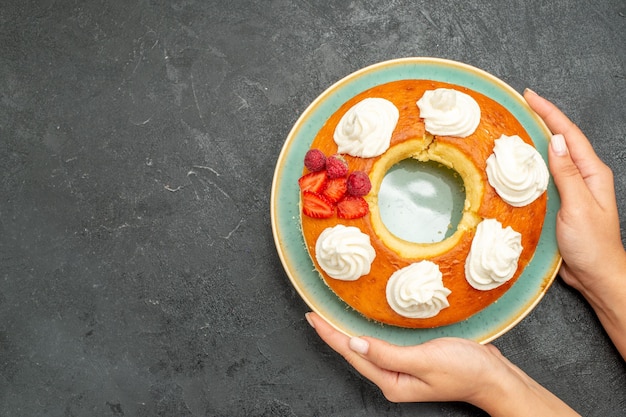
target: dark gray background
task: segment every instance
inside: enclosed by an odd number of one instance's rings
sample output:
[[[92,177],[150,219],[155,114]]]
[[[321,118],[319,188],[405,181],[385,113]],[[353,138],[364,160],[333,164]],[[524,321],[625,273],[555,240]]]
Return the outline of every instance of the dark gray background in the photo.
[[[478,1],[283,1],[117,0],[83,1],[2,0],[0,11],[0,416],[478,416],[482,412],[463,404],[391,404],[318,339],[303,317],[307,308],[291,285],[276,254],[270,226],[269,195],[275,162],[288,132],[300,114],[326,87],[353,71],[378,61],[409,56],[433,56],[463,61],[495,74],[520,91],[529,86],[556,103],[587,133],[601,157],[614,169],[623,230],[626,224],[626,45],[626,4],[624,0]],[[558,279],[535,310],[515,328],[495,342],[507,357],[583,414],[590,416],[626,416],[626,367],[583,299]]]

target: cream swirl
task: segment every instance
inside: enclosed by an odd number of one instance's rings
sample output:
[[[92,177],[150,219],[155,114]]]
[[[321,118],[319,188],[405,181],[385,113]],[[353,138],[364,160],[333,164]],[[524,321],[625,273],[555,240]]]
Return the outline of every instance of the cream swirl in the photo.
[[[444,287],[441,273],[438,266],[433,262],[424,260],[407,266],[393,273],[386,286],[386,295],[388,303],[393,310],[404,317],[415,318],[427,318],[435,316],[443,309],[450,306],[447,297],[452,291]]]
[[[491,290],[503,284],[512,278],[517,269],[519,258],[523,248],[521,242],[521,234],[509,227],[503,228],[501,223],[494,219],[485,219],[477,226],[476,233],[473,239],[470,251],[465,264],[465,271],[466,279],[471,286],[479,290]]]
[[[486,170],[489,182],[495,189],[499,196],[509,204],[515,207],[520,207],[530,204],[546,190],[549,182],[549,174],[546,164],[537,150],[533,146],[523,141],[518,135],[510,136],[502,135],[495,143],[493,153],[488,157]]]
[[[399,119],[399,111],[393,103],[383,98],[366,98],[355,105],[344,114],[334,131],[334,140],[338,147],[338,153],[345,153],[356,157],[371,158],[382,154],[389,148],[391,136]]]
[[[470,96],[454,89],[438,88],[438,89],[426,91],[422,97],[416,102],[420,110],[420,116],[424,121],[426,130],[433,135],[459,137],[464,138],[472,134],[477,128],[480,121],[481,113],[478,103]]]
[[[370,242],[369,236],[361,232],[357,227],[338,224],[334,227],[325,229],[320,235],[317,240],[315,249],[316,253],[316,258],[321,268],[332,278],[347,281],[353,281],[370,272],[371,265],[376,255],[375,251]]]

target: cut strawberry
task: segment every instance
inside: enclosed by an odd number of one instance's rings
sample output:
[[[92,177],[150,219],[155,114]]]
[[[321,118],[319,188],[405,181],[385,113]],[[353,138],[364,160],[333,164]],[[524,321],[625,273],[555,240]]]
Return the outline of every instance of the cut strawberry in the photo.
[[[326,186],[322,193],[325,196],[332,202],[335,203],[341,199],[346,193],[348,188],[347,177],[342,177],[340,178],[335,178],[327,180]]]
[[[304,191],[302,194],[302,211],[306,216],[314,218],[328,218],[334,216],[334,206],[325,196],[311,191]]]
[[[344,219],[354,219],[362,217],[366,215],[369,211],[369,207],[367,201],[362,197],[351,196],[347,196],[337,203],[337,217]]]
[[[327,180],[326,171],[318,171],[309,173],[301,177],[298,181],[299,186],[302,191],[310,191],[316,193],[320,193],[324,188],[326,184]]]

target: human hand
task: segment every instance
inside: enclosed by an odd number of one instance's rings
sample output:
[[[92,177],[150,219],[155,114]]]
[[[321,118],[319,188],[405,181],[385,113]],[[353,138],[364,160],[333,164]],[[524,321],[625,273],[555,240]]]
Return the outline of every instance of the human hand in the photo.
[[[483,383],[491,383],[498,371],[506,370],[505,359],[493,345],[482,345],[463,339],[450,338],[434,340],[417,346],[405,347],[396,346],[374,338],[350,338],[336,330],[314,313],[308,313],[307,318],[321,338],[346,359],[357,371],[380,387],[386,398],[394,402],[425,401],[463,401],[474,403],[481,389],[479,381]]]
[[[588,140],[578,127],[553,104],[531,91],[526,89],[524,96],[529,105],[545,122],[554,135],[551,141],[548,154],[550,170],[561,197],[561,207],[557,215],[556,232],[558,244],[563,260],[559,274],[565,282],[580,291],[597,313],[605,328],[624,357],[626,352],[626,254],[621,240],[619,218],[616,201],[612,170],[599,159]]]
[[[561,416],[578,415],[559,399],[538,384],[505,358],[495,346],[480,344],[460,338],[446,338],[436,339],[419,345],[402,347],[371,337],[349,337],[335,329],[315,313],[308,313],[306,318],[321,338],[333,349],[341,355],[360,373],[379,387],[387,399],[394,402],[461,401],[470,403],[483,409],[493,416],[557,415]]]
[[[560,274],[564,281],[584,294],[594,296],[601,288],[597,287],[616,273],[616,265],[623,272],[626,259],[626,255],[622,246],[612,171],[598,157],[586,137],[575,124],[571,121],[554,105],[530,90],[526,90],[524,96],[529,105],[545,122],[554,135],[549,148],[549,167],[560,195],[562,204],[557,217],[556,231],[559,248],[564,261]]]
[[[508,372],[506,360],[493,345],[482,345],[464,339],[450,338],[438,339],[416,346],[404,347],[393,345],[378,339],[366,337],[358,338],[351,338],[333,328],[315,313],[308,313],[307,319],[326,343],[345,358],[354,368],[380,388],[387,399],[394,402],[427,401],[463,401],[474,403],[479,401],[478,397],[483,384],[489,384],[500,378],[494,376],[501,372]]]

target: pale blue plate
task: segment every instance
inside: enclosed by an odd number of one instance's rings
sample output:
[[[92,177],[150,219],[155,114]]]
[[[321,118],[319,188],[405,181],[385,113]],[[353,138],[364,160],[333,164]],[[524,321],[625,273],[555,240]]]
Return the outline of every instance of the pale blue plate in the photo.
[[[369,66],[342,79],[326,90],[308,107],[297,121],[289,134],[278,158],[273,180],[271,196],[271,217],[273,233],[277,250],[286,272],[292,283],[307,305],[339,330],[348,335],[367,335],[377,337],[399,345],[410,345],[441,337],[460,337],[486,343],[498,337],[519,323],[537,304],[553,282],[561,262],[555,235],[556,214],[560,206],[559,194],[551,180],[548,189],[548,208],[539,244],[531,262],[517,281],[498,301],[463,322],[431,329],[409,329],[381,324],[367,319],[350,308],[331,291],[315,269],[304,244],[300,229],[299,192],[297,181],[303,169],[303,158],[317,132],[328,118],[348,99],[374,86],[401,79],[426,79],[451,83],[467,87],[488,96],[503,105],[520,121],[531,137],[547,164],[547,148],[551,134],[544,123],[527,105],[522,96],[501,80],[481,70],[465,64],[436,58],[402,58]]]

